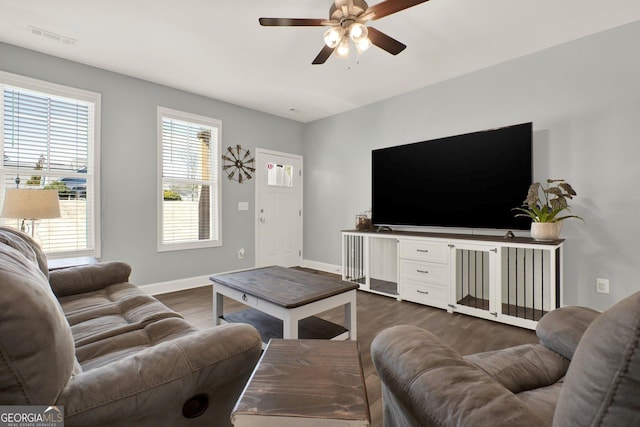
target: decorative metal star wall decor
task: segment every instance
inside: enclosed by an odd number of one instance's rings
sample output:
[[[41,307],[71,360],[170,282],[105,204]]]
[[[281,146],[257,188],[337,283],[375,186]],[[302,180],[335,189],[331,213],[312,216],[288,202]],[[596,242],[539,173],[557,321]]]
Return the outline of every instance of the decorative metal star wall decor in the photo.
[[[226,173],[229,180],[234,180],[243,183],[244,181],[252,179],[252,175],[255,171],[255,159],[251,154],[249,150],[242,149],[241,145],[236,145],[236,148],[227,147],[227,152],[222,155],[223,163],[223,169]]]

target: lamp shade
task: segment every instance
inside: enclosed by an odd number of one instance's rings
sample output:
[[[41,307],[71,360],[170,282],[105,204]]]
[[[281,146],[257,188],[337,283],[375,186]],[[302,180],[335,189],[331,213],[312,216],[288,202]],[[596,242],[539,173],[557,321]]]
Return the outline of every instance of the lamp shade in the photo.
[[[7,189],[2,210],[0,217],[7,218],[38,219],[47,219],[60,217],[60,211],[57,190],[27,189],[17,189]]]

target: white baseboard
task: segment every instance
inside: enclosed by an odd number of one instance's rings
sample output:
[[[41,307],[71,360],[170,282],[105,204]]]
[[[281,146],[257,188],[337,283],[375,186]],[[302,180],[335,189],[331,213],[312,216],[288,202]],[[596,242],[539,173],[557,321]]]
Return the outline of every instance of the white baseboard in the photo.
[[[336,265],[315,261],[311,260],[303,260],[301,267],[308,268],[330,273],[342,275],[342,266]]]
[[[210,275],[206,275],[204,276],[200,276],[144,285],[139,285],[139,289],[150,295],[157,295],[184,290],[205,286],[212,285],[212,283],[209,279]],[[303,260],[301,266],[325,272],[342,275],[342,270],[341,266],[309,260]],[[230,271],[224,273],[230,273]]]
[[[182,279],[146,285],[140,285],[139,289],[150,295],[157,295],[188,289],[211,285],[213,284],[209,279],[209,274],[204,276],[200,276]]]

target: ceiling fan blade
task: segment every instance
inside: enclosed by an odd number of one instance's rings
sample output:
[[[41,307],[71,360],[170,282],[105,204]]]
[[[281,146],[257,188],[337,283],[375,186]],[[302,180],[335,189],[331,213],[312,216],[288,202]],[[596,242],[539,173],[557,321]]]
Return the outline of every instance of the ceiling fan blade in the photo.
[[[403,10],[419,4],[427,2],[429,0],[385,0],[368,8],[366,13],[372,12],[376,15],[371,19],[374,20],[379,19],[389,15]]]
[[[302,18],[298,19],[294,18],[259,18],[260,25],[265,26],[322,26],[326,25],[326,19],[314,19]]]
[[[329,57],[330,57],[333,52],[335,48],[332,48],[325,45],[323,48],[313,61],[312,63],[313,65],[317,65],[324,64]]]
[[[370,40],[373,44],[386,51],[394,55],[396,55],[403,51],[407,46],[382,32],[372,27],[368,27],[368,36]]]

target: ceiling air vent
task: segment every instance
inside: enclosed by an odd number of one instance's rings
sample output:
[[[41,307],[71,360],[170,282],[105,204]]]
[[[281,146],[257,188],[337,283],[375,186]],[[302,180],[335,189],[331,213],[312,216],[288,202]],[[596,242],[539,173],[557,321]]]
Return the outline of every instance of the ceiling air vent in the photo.
[[[76,39],[75,39],[58,34],[36,27],[27,25],[27,29],[34,35],[45,38],[62,43],[68,45],[76,45]]]

